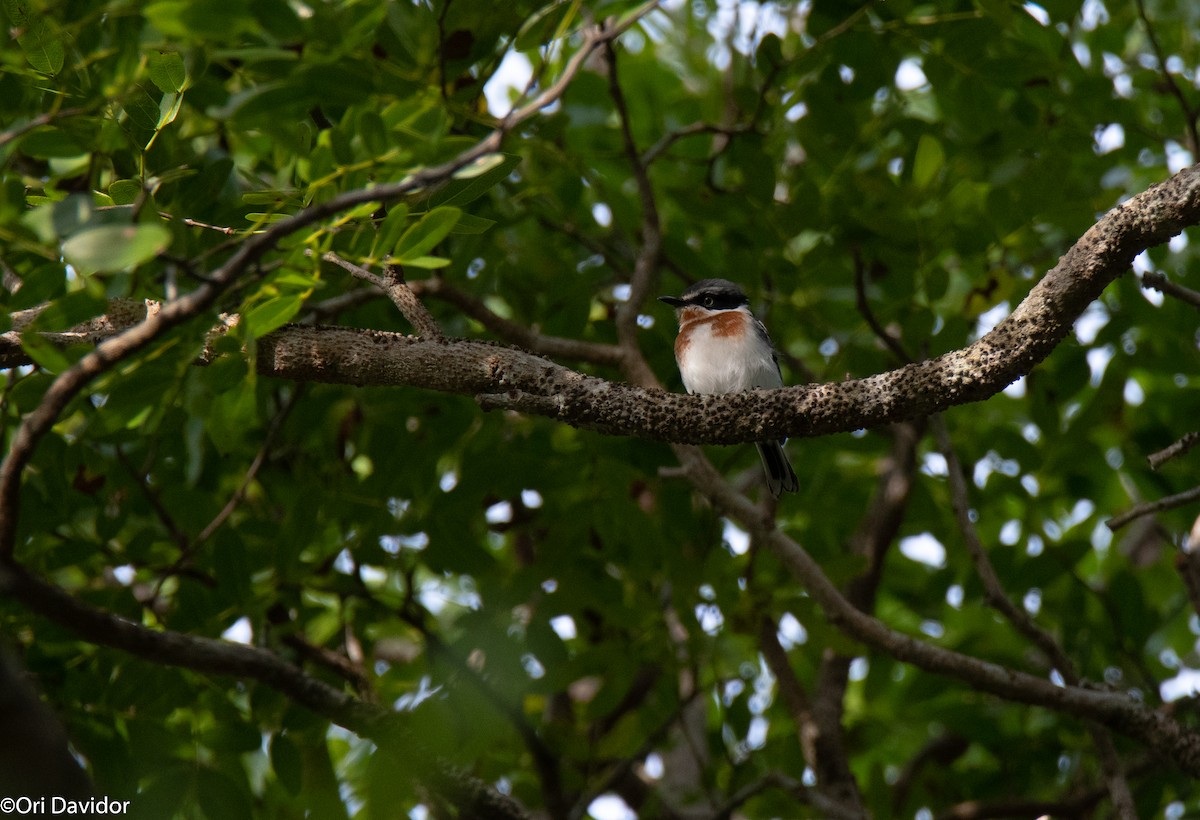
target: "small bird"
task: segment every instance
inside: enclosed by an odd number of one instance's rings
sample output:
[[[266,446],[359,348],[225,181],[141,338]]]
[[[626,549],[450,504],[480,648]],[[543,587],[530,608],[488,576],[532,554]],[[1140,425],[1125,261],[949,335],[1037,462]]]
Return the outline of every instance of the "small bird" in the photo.
[[[661,296],[659,300],[675,307],[680,326],[674,349],[684,386],[690,394],[726,393],[759,388],[777,388],[783,385],[776,352],[765,327],[749,310],[749,299],[738,285],[725,279],[704,279],[690,286],[679,297]],[[783,440],[756,443],[764,466],[769,491],[777,498],[783,491],[796,492],[799,486],[797,477],[782,447]]]

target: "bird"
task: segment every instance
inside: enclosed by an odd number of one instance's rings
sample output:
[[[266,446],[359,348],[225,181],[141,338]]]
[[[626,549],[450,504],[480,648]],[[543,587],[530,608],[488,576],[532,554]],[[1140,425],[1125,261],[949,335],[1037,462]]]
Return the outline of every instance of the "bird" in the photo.
[[[776,388],[784,386],[777,355],[765,326],[750,311],[748,297],[740,286],[726,279],[704,279],[686,288],[680,296],[660,296],[659,300],[675,308],[680,327],[673,349],[684,386],[689,394],[718,394],[758,388]],[[763,462],[768,489],[777,499],[783,491],[796,492],[800,488],[797,476],[782,447],[784,439],[756,443]]]

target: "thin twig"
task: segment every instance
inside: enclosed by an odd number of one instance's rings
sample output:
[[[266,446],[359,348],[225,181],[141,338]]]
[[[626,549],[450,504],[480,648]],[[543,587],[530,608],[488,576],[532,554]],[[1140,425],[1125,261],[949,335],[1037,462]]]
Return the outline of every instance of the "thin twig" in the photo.
[[[673,450],[687,471],[688,478],[718,511],[740,524],[754,538],[759,539],[807,591],[835,628],[900,662],[912,664],[931,673],[957,679],[976,689],[1016,702],[1033,704],[1118,727],[1125,735],[1133,736],[1192,776],[1200,775],[1200,734],[1163,712],[1152,709],[1123,693],[1055,683],[1041,676],[1033,675],[961,653],[895,630],[857,608],[845,598],[814,559],[797,541],[777,529],[773,521],[763,518],[758,508],[740,494],[712,467],[698,447],[675,445]]]
[[[1143,516],[1168,509],[1173,509],[1200,500],[1200,485],[1184,492],[1162,498],[1155,501],[1138,504],[1126,511],[1109,519],[1105,524],[1111,531],[1115,531],[1130,522]]]
[[[1160,291],[1196,308],[1200,308],[1200,292],[1184,287],[1172,282],[1163,274],[1158,272],[1148,271],[1141,276],[1141,287],[1146,287]]]
[[[662,232],[655,195],[646,166],[634,141],[628,108],[618,75],[616,52],[610,41],[604,50],[608,65],[609,90],[618,114],[624,150],[636,183],[642,209],[641,246],[635,261],[628,299],[618,307],[616,318],[618,342],[629,354],[625,360],[626,375],[636,384],[645,387],[656,386],[659,382],[641,355],[631,355],[638,350],[637,333],[637,317],[656,277],[662,246]]]
[[[122,448],[118,446],[115,450],[116,459],[138,486],[139,490],[153,509],[156,515],[180,550],[186,550],[188,546],[188,537],[163,504],[157,492],[150,486],[147,476],[137,469],[128,459]]]
[[[1187,132],[1187,147],[1194,158],[1200,151],[1200,133],[1197,128],[1198,110],[1189,101],[1178,83],[1167,67],[1168,58],[1160,43],[1148,14],[1144,0],[1136,0],[1137,9],[1149,42],[1159,65],[1161,75],[1172,95],[1176,98],[1185,117]]]
[[[946,460],[951,503],[961,533],[984,589],[986,601],[1041,650],[1053,666],[1071,683],[1077,683],[1074,665],[1051,635],[1036,624],[1024,609],[1020,608],[1010,599],[994,569],[970,516],[968,491],[961,464],[954,449],[943,419],[938,415],[931,420],[939,451]]]
[[[1151,468],[1157,470],[1166,462],[1185,453],[1200,442],[1200,431],[1186,434],[1174,443],[1163,449],[1149,455],[1147,459]]]
[[[370,271],[331,252],[321,255],[322,260],[335,264],[357,278],[370,282],[384,292],[421,337],[435,340],[445,338],[436,321],[420,301],[406,282],[399,266],[388,265],[385,274],[381,276]]]
[[[439,325],[405,280],[402,267],[394,264],[387,264],[384,275],[385,289],[392,302],[412,325],[419,335],[427,339],[440,340],[445,338]]]
[[[713,820],[728,820],[739,807],[755,796],[769,789],[779,789],[786,792],[800,803],[810,806],[820,813],[820,816],[829,820],[862,820],[862,813],[849,810],[837,802],[824,796],[814,788],[809,788],[802,783],[779,772],[770,772],[761,779],[740,789],[716,810],[712,816]]]
[[[196,537],[191,545],[190,552],[209,539],[229,518],[244,498],[249,486],[255,479],[265,461],[270,448],[285,419],[296,403],[301,390],[294,389],[271,420],[256,454],[239,485],[222,509]]]
[[[610,27],[598,26],[588,29],[584,36],[584,42],[567,63],[558,79],[535,98],[519,108],[515,108],[501,120],[499,131],[507,131],[559,98],[574,77],[596,48],[610,43],[638,22],[644,16],[659,7],[659,0],[649,0],[628,13],[624,20]]]
[[[361,666],[353,662],[346,656],[338,652],[312,643],[300,633],[286,633],[280,636],[280,641],[295,650],[301,656],[333,672],[353,685],[358,694],[365,702],[372,703],[377,701],[371,682]]]
[[[242,235],[246,232],[234,228],[210,224],[199,221],[192,218],[183,218],[179,220],[182,224],[190,226],[221,233],[228,236],[237,236]],[[160,212],[160,216],[170,219],[175,218],[171,214],[164,212]]]
[[[685,138],[698,135],[713,134],[729,137],[750,131],[750,127],[745,125],[728,127],[712,123],[698,121],[665,134],[641,155],[640,164],[644,167],[648,167],[666,151],[677,142]]]
[[[683,720],[685,712],[702,692],[701,688],[696,688],[683,697],[669,716],[646,735],[638,749],[634,753],[623,758],[607,772],[600,782],[591,788],[575,802],[568,816],[568,820],[579,820],[587,815],[589,805],[598,797],[614,789],[618,783],[626,777],[636,763],[645,759],[663,739],[677,722]]]
[[[550,748],[528,720],[519,705],[510,702],[479,672],[447,645],[437,633],[429,629],[422,618],[412,617],[411,613],[400,613],[402,617],[421,634],[428,646],[431,654],[445,661],[459,674],[466,678],[483,697],[506,718],[522,739],[533,760],[539,776],[546,808],[552,818],[567,817],[567,799],[563,789],[561,768],[558,757]]]
[[[866,267],[862,259],[860,249],[856,245],[851,247],[851,252],[854,265],[856,298],[856,306],[859,312],[877,337],[896,357],[902,363],[911,363],[914,359],[903,346],[902,342],[881,325],[875,316],[867,297],[866,288]]]
[[[844,33],[854,26],[866,13],[875,2],[875,0],[868,0],[841,22],[827,30],[815,39],[810,48],[814,49]],[[974,16],[979,16],[976,12]]]
[[[1107,793],[1106,786],[1100,785],[1078,791],[1058,800],[1038,800],[1019,797],[1012,797],[989,802],[978,800],[965,801],[952,806],[936,815],[937,820],[982,820],[993,818],[1028,817],[1083,818],[1092,816],[1095,807],[1103,800]],[[1161,764],[1156,759],[1148,758],[1134,762],[1129,768],[1130,775],[1142,775],[1152,771]]]
[[[559,359],[567,359],[605,365],[619,365],[624,361],[625,352],[619,345],[586,341],[544,334],[527,326],[501,316],[490,309],[483,301],[437,277],[426,279],[412,282],[408,285],[418,296],[429,295],[451,304],[501,339],[531,352]]]
[[[983,583],[987,602],[1000,613],[1020,632],[1043,651],[1068,685],[1077,686],[1085,683],[1077,672],[1074,663],[1050,633],[1042,629],[1024,609],[1017,606],[1007,594],[984,548],[970,515],[968,491],[962,468],[942,416],[934,416],[931,421],[940,451],[946,460],[952,507],[979,577]],[[1136,819],[1137,815],[1122,764],[1108,729],[1099,723],[1091,722],[1088,727],[1103,770],[1116,816]]]
[[[812,705],[807,691],[791,666],[786,653],[778,638],[778,625],[772,617],[764,616],[761,623],[758,643],[759,649],[768,667],[775,678],[782,700],[792,719],[805,761],[815,772],[818,764],[814,742],[819,732],[813,721]]]
[[[51,111],[37,116],[22,124],[0,133],[0,147],[1,147],[35,129],[48,124],[58,119],[84,114],[89,111],[85,108],[76,107]]]
[[[356,697],[309,674],[270,650],[190,634],[150,628],[94,607],[13,562],[10,558],[0,558],[0,591],[28,609],[93,644],[114,648],[156,664],[185,668],[207,674],[257,681],[326,719],[361,736],[382,743],[395,741],[397,734],[404,738],[404,727],[393,710]],[[486,816],[527,820],[527,816],[512,801],[473,776],[455,772],[441,759],[432,759],[427,774],[449,798],[465,791],[478,802],[485,802],[492,808]]]
[[[928,764],[933,764],[942,769],[946,769],[970,748],[970,740],[954,731],[943,731],[943,733],[927,741],[909,761],[904,765],[894,783],[891,792],[891,802],[892,816],[904,816],[904,809],[910,792],[918,777]]]
[[[94,607],[7,559],[0,559],[0,590],[29,610],[66,629],[91,643],[115,648],[155,663],[191,669],[200,672],[256,680],[284,694],[299,704],[356,733],[369,737],[391,711],[365,702],[304,673],[297,667],[265,649],[194,635],[150,628]]]

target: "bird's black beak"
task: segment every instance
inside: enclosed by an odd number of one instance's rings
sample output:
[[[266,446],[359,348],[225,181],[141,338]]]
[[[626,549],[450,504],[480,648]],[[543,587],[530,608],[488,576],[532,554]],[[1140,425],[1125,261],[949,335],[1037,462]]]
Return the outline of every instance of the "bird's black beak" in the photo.
[[[676,308],[681,308],[687,305],[686,301],[680,298],[672,296],[661,296],[657,299]]]

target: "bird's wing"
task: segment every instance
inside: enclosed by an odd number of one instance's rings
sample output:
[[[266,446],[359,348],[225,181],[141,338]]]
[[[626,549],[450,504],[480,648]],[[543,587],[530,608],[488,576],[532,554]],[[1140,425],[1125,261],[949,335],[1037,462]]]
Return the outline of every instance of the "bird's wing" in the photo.
[[[775,366],[776,372],[779,377],[779,386],[782,386],[782,372],[780,368],[778,352],[775,348],[767,330],[762,321],[755,318],[753,324],[754,330],[761,339],[766,342],[771,351],[771,355]]]

